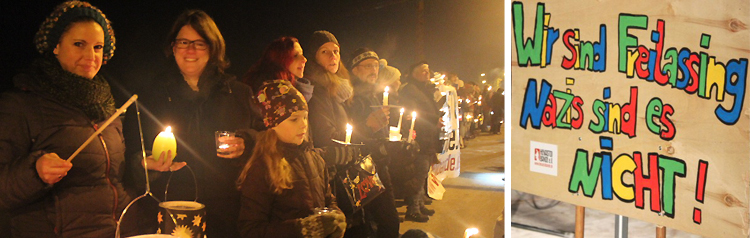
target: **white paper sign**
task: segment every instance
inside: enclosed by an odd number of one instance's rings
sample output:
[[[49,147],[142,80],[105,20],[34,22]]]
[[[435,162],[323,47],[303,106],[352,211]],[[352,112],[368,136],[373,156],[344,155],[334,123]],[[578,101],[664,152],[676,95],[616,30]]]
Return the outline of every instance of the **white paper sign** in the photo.
[[[557,176],[557,168],[558,163],[557,161],[558,155],[557,145],[550,144],[533,141],[530,141],[530,160],[529,158],[530,171],[546,174],[554,176]]]

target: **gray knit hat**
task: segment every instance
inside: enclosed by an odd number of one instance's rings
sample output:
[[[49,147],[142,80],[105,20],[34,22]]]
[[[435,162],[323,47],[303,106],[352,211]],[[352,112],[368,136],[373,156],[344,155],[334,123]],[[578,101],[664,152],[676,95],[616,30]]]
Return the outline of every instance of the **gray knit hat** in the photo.
[[[92,19],[100,25],[104,32],[104,47],[102,60],[104,65],[114,55],[115,45],[115,41],[114,32],[109,21],[101,11],[87,2],[81,1],[67,1],[57,6],[41,25],[34,38],[34,43],[39,53],[45,55],[53,51],[59,42],[60,38],[68,26],[72,21],[82,17],[88,17]]]

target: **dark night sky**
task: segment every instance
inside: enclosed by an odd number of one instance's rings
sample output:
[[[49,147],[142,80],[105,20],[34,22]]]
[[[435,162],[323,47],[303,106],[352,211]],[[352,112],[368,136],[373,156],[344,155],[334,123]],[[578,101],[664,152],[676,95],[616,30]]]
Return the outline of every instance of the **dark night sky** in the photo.
[[[390,64],[404,71],[417,60],[416,45],[417,0],[360,0],[338,1],[328,0],[306,1],[268,1],[264,2],[231,0],[197,1],[188,0],[180,1],[95,1],[89,1],[101,9],[112,22],[117,39],[115,55],[102,69],[128,88],[153,76],[166,59],[162,51],[169,28],[179,13],[186,9],[198,8],[205,11],[214,18],[227,43],[227,54],[232,64],[227,72],[240,76],[259,58],[262,51],[268,43],[279,36],[290,35],[299,38],[303,47],[313,31],[324,29],[335,34],[342,46],[342,57],[347,63],[353,50],[365,46],[372,48],[382,57],[388,59]],[[479,73],[488,73],[495,68],[503,69],[503,0],[425,0],[425,53],[432,70],[456,72],[462,80],[478,80]],[[0,39],[0,63],[0,90],[9,87],[11,77],[38,55],[35,51],[32,41],[34,34],[43,20],[60,1],[34,0],[6,2],[0,8],[0,28],[4,35]]]

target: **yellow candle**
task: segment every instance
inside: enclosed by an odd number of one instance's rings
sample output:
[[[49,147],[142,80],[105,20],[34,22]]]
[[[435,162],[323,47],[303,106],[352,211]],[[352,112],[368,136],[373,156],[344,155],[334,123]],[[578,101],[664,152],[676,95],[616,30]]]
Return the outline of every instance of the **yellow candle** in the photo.
[[[173,158],[176,156],[176,141],[174,135],[171,131],[171,126],[168,126],[165,130],[159,133],[155,139],[152,149],[152,154],[155,160],[159,161],[159,157],[162,152],[165,152],[165,157],[169,151],[173,152],[171,154]]]
[[[352,131],[353,129],[351,125],[347,123],[346,126],[346,136],[345,143],[350,144],[351,142],[351,137]]]
[[[413,111],[412,114],[412,120],[409,132],[409,135],[408,142],[411,142],[413,137],[412,135],[414,132],[415,120],[417,116],[417,115],[416,111]]]
[[[384,89],[383,98],[383,104],[384,106],[388,106],[389,87],[387,85]]]

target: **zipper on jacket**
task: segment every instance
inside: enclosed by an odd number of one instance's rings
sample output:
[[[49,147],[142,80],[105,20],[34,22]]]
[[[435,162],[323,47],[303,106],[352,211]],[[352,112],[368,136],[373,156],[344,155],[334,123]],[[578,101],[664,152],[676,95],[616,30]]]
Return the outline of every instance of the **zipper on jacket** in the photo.
[[[117,190],[110,178],[111,162],[111,160],[110,155],[105,142],[101,133],[98,136],[103,147],[106,159],[107,159],[107,164],[105,174],[106,179],[108,183],[108,184],[112,190],[114,195],[113,199],[112,218],[115,220],[117,220],[116,214],[118,202],[119,199]],[[98,131],[98,126],[97,124],[93,124],[94,129]]]

